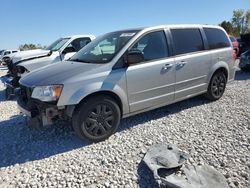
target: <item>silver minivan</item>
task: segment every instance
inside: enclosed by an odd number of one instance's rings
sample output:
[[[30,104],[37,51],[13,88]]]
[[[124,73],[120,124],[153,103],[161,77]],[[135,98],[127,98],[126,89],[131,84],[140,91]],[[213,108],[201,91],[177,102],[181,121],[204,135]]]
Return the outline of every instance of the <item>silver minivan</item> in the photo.
[[[21,86],[18,92],[18,105],[22,112],[29,117],[28,124],[32,126],[43,126],[51,124],[58,120],[71,120],[73,128],[80,138],[86,138],[93,141],[100,141],[106,139],[116,131],[120,123],[120,119],[136,114],[163,106],[195,96],[203,94],[211,100],[217,100],[223,95],[227,82],[233,80],[235,72],[232,47],[228,35],[221,27],[204,25],[164,25],[162,26],[123,30],[105,34],[90,43],[72,57],[69,61],[52,65],[28,74],[19,81]]]

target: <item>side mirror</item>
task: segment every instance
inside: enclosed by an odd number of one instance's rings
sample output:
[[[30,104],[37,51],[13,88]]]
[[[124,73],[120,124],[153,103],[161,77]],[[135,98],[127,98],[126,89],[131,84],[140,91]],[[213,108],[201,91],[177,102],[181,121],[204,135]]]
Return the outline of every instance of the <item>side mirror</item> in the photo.
[[[144,56],[142,52],[138,50],[139,51],[128,51],[127,56],[127,63],[130,64],[134,64],[139,63],[144,61]]]
[[[66,47],[62,52],[62,54],[73,53],[71,52],[76,52],[75,48],[71,47]]]

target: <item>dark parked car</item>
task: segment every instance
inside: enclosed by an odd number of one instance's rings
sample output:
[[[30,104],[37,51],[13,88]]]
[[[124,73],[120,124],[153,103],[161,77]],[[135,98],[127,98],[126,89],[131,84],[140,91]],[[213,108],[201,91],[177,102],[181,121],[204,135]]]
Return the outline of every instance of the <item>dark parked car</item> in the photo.
[[[245,71],[246,70],[250,70],[250,50],[247,50],[247,51],[241,54],[240,59],[239,68],[240,66],[241,70]]]
[[[240,57],[241,54],[250,49],[250,33],[242,35],[241,36],[241,37],[236,40],[239,42],[239,51],[238,56]]]

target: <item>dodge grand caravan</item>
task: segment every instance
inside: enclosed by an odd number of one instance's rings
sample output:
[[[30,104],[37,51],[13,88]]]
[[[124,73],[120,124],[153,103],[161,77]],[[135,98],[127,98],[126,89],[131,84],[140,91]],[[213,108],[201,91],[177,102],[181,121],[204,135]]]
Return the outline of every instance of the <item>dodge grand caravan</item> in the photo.
[[[21,87],[19,91],[18,105],[22,112],[29,117],[28,124],[32,126],[43,126],[51,124],[58,120],[71,120],[73,128],[80,138],[86,138],[93,141],[100,141],[106,139],[116,131],[122,118],[163,106],[198,95],[204,94],[211,100],[216,100],[222,97],[227,82],[233,80],[235,74],[233,56],[233,49],[229,38],[226,33],[221,27],[204,25],[168,25],[126,30],[113,32],[103,35],[90,43],[77,53],[67,62],[52,65],[28,74],[20,80]]]

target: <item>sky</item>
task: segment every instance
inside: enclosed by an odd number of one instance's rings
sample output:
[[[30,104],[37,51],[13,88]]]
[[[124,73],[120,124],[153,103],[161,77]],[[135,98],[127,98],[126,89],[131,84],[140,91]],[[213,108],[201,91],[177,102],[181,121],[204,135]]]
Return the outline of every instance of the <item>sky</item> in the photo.
[[[27,43],[39,44],[44,45],[48,45],[57,39],[64,36],[76,34],[93,34],[97,36],[109,32],[121,29],[168,24],[218,24],[225,20],[231,20],[233,10],[240,9],[250,9],[250,0],[160,0],[126,0],[121,1],[117,0],[0,0],[0,49],[17,49],[19,45]]]

